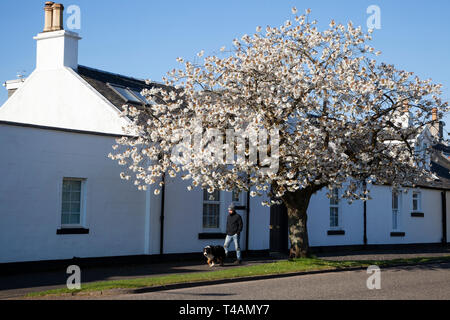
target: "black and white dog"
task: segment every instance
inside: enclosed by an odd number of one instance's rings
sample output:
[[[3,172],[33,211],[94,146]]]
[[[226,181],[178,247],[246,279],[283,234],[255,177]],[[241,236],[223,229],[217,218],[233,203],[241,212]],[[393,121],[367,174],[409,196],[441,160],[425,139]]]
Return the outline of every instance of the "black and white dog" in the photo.
[[[223,247],[221,246],[213,246],[207,245],[203,250],[203,255],[207,258],[207,262],[210,267],[212,267],[217,263],[223,266],[223,265],[225,258],[225,251]]]

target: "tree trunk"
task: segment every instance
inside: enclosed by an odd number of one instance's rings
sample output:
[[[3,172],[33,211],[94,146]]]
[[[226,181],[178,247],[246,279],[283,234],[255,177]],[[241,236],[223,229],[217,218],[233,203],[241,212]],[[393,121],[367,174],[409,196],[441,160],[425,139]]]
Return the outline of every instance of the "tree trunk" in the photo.
[[[291,245],[289,256],[289,258],[296,258],[307,257],[309,254],[309,244],[307,226],[307,215],[304,209],[292,208],[288,208],[288,215],[289,237]]]
[[[309,203],[311,197],[316,191],[320,190],[323,186],[312,186],[293,192],[288,192],[283,195],[282,199],[287,208],[289,232],[289,238],[291,245],[289,258],[300,258],[309,256],[309,246],[307,226],[307,211]]]

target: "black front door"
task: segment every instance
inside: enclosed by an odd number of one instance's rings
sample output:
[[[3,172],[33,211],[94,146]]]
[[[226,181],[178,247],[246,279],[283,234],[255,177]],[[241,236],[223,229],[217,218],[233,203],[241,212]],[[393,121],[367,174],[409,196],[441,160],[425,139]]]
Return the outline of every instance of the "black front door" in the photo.
[[[270,252],[288,253],[288,223],[287,208],[283,203],[279,205],[272,205],[270,209]]]

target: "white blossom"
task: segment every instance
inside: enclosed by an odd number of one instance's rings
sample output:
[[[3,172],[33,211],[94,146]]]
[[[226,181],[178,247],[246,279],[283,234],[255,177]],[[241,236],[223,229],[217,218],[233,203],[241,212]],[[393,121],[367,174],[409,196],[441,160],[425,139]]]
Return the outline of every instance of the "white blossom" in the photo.
[[[163,174],[167,173],[167,180],[179,176],[192,183],[187,189],[198,187],[211,190],[252,190],[251,195],[283,196],[302,189],[341,186],[346,189],[343,195],[351,200],[370,197],[358,189],[358,184],[366,179],[368,183],[412,184],[426,173],[421,165],[425,160],[414,154],[413,141],[431,119],[431,110],[436,107],[440,113],[448,111],[448,104],[441,101],[441,85],[420,79],[412,74],[375,60],[374,55],[380,54],[369,43],[371,36],[349,22],[346,26],[331,21],[327,30],[320,31],[314,22],[309,22],[309,10],[278,27],[256,28],[257,34],[242,36],[233,40],[234,50],[223,56],[210,55],[196,63],[177,58],[182,67],[170,71],[164,79],[165,86],[156,86],[143,92],[152,104],[143,108],[125,106],[122,114],[133,121],[127,129],[135,134],[118,139],[109,157],[125,167],[130,172],[121,174],[121,179],[134,179],[143,191],[146,185],[159,183]],[[236,142],[254,128],[270,130],[276,127],[279,131],[279,148],[271,156],[279,162],[278,172],[262,173],[269,162],[249,163],[251,143],[240,146]],[[232,130],[235,141],[233,148],[236,154],[242,147],[245,157],[235,159],[231,166],[212,158],[206,147],[207,139],[194,139],[204,133],[207,129],[217,129],[226,139],[225,130]],[[411,125],[406,128],[398,124],[407,104]],[[176,147],[183,151],[177,162],[172,157]],[[204,57],[203,49],[197,56]]]

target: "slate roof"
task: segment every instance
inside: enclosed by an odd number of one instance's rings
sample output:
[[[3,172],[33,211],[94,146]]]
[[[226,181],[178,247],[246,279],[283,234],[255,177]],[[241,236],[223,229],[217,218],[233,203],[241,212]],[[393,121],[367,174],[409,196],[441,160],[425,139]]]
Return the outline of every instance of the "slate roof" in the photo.
[[[130,77],[118,74],[108,72],[84,66],[80,65],[78,67],[78,74],[96,90],[121,111],[124,104],[135,105],[135,103],[126,100],[109,86],[108,84],[112,84],[133,89],[139,92],[145,89],[150,89],[156,86],[160,87],[165,85],[154,83],[146,84],[145,80]]]
[[[432,183],[432,186],[435,186],[446,189],[450,189],[450,160],[445,153],[449,152],[449,147],[442,143],[438,143],[432,147],[432,151],[430,157],[430,168],[433,173],[438,177],[438,180]]]

